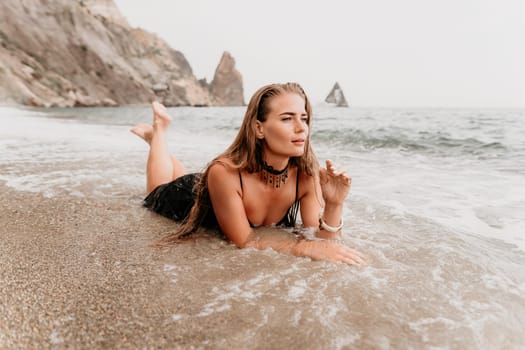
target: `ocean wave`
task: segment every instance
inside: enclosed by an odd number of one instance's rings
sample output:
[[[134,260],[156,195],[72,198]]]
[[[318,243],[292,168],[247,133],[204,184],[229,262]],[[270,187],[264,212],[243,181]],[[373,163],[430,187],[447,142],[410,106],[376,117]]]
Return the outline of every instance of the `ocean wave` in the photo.
[[[496,157],[509,152],[509,148],[501,142],[486,142],[472,137],[464,138],[456,138],[440,133],[423,132],[423,131],[410,135],[402,132],[394,133],[383,128],[379,128],[374,130],[364,131],[359,129],[329,130],[322,130],[315,133],[313,137],[315,142],[320,142],[329,144],[338,147],[346,147],[351,146],[354,151],[367,151],[379,149],[397,149],[401,151],[413,153],[421,153],[446,156],[471,155],[483,157]]]

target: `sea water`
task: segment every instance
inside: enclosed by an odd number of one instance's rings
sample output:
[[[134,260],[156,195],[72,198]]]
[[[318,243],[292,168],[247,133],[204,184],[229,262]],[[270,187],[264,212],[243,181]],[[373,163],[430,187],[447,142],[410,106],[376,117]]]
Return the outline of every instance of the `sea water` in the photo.
[[[319,160],[331,159],[352,175],[352,189],[344,207],[345,242],[368,255],[372,264],[364,270],[344,269],[328,263],[313,264],[298,258],[292,263],[271,250],[255,256],[251,250],[227,250],[225,241],[202,246],[196,253],[204,269],[192,272],[202,275],[187,279],[185,267],[174,264],[164,267],[164,272],[181,285],[205,278],[218,269],[224,271],[229,266],[217,266],[217,261],[249,261],[251,267],[244,276],[234,280],[215,281],[214,287],[207,291],[208,301],[193,307],[192,311],[173,314],[173,323],[190,318],[223,316],[231,312],[249,317],[257,313],[258,328],[293,325],[327,338],[332,349],[348,345],[378,348],[402,347],[473,348],[525,348],[525,136],[525,110],[501,109],[420,109],[332,108],[319,106],[314,109],[312,143]],[[151,121],[151,110],[146,107],[55,109],[4,108],[0,112],[0,180],[19,191],[35,191],[49,197],[61,195],[101,198],[137,192],[137,206],[144,191],[147,144],[128,131],[134,123]],[[231,143],[241,123],[245,107],[203,108],[169,108],[173,120],[168,137],[170,150],[192,171],[198,171]],[[277,305],[280,319],[271,319]],[[240,302],[246,309],[232,311]]]

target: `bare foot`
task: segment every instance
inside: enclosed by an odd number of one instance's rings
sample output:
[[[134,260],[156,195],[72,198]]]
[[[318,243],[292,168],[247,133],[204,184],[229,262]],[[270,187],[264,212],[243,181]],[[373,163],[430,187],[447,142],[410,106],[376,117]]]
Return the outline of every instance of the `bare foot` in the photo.
[[[153,126],[149,124],[141,123],[139,123],[130,129],[131,132],[140,137],[149,144],[150,144],[152,136],[153,136]]]
[[[154,130],[159,128],[164,130],[168,127],[172,120],[172,118],[168,115],[167,110],[164,105],[156,101],[155,100],[152,104],[153,114],[154,112],[153,119],[153,126]]]

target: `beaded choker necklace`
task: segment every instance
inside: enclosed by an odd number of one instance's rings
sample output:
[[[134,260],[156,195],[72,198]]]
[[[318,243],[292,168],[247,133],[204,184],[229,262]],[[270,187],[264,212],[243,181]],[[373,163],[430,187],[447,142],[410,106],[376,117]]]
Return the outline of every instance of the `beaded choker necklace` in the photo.
[[[283,183],[284,185],[288,177],[288,171],[289,165],[287,164],[285,168],[281,170],[276,170],[265,162],[263,160],[261,174],[261,179],[267,184],[269,184],[275,188],[280,188]]]

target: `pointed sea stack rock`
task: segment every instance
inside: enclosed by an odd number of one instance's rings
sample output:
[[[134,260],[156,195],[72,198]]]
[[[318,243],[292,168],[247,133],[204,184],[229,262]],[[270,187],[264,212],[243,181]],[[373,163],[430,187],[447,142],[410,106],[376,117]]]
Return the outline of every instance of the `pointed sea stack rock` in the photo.
[[[242,76],[235,68],[235,61],[229,52],[225,51],[222,56],[219,64],[216,69],[213,80],[210,85],[211,94],[217,99],[217,104],[225,106],[242,106],[246,104],[244,102]]]
[[[338,83],[337,81],[328,95],[325,100],[328,104],[334,105],[338,107],[348,107],[348,103],[341,88]]]

